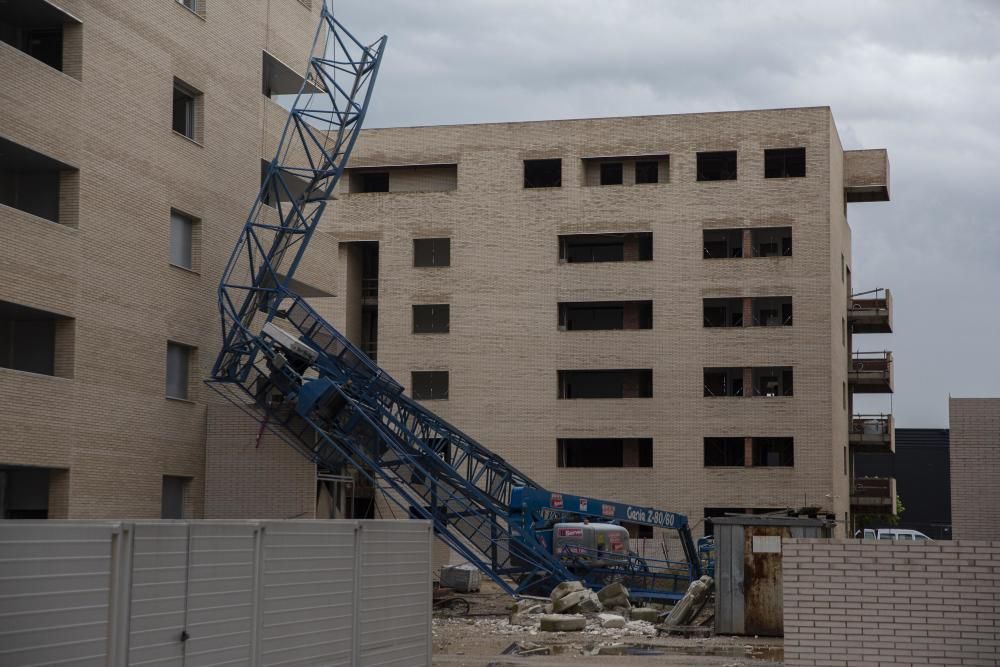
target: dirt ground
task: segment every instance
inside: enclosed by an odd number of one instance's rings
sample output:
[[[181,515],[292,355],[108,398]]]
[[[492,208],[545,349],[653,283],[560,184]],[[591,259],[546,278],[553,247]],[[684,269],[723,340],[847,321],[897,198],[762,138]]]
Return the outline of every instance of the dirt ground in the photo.
[[[691,638],[661,636],[653,624],[633,620],[621,629],[604,629],[595,623],[583,631],[559,633],[541,632],[536,628],[508,624],[508,612],[512,599],[491,582],[484,582],[480,593],[459,595],[469,601],[469,614],[452,616],[436,612],[433,624],[434,665],[456,667],[577,667],[581,665],[633,666],[652,665],[671,665],[747,667],[770,667],[782,664],[783,654],[781,639],[718,636]]]

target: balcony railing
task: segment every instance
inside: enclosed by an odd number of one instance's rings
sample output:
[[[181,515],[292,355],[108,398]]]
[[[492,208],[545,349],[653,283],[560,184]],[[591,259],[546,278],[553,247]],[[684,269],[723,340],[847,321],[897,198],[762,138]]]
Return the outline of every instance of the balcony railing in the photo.
[[[849,306],[848,319],[852,332],[857,333],[892,333],[892,295],[890,289],[878,288],[877,289],[852,295]]]
[[[896,480],[892,478],[860,478],[853,481],[851,492],[851,507],[853,512],[871,514],[887,514],[896,515]]]
[[[849,442],[851,446],[864,448],[866,450],[894,452],[894,425],[892,415],[878,414],[860,414],[853,417],[850,424]]]
[[[376,300],[378,297],[378,278],[366,278],[361,280],[361,297],[365,300]]]
[[[894,388],[893,375],[892,353],[888,351],[879,351],[875,352],[856,352],[852,355],[848,372],[848,377],[852,390],[856,393],[892,393]]]

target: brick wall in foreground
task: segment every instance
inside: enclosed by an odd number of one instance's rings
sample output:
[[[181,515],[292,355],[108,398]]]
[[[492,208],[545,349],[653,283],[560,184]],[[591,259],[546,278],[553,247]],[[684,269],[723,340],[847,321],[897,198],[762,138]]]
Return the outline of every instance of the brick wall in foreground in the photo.
[[[1000,665],[1000,542],[970,541],[939,541],[912,543],[870,542],[843,540],[791,539],[783,544],[783,585],[786,666],[947,665]]]

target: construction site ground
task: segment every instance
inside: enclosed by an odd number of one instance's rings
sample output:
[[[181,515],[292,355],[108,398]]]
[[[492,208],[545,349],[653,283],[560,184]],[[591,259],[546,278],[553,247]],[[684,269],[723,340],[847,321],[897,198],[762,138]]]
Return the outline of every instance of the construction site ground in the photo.
[[[581,665],[664,665],[769,667],[782,664],[783,652],[781,639],[724,636],[688,637],[664,636],[653,623],[631,621],[622,629],[600,628],[597,624],[579,632],[542,632],[535,626],[511,625],[507,620],[513,599],[493,583],[484,581],[480,593],[455,594],[469,602],[469,612],[463,615],[451,615],[447,612],[435,613],[433,624],[433,665],[455,667],[577,667]]]

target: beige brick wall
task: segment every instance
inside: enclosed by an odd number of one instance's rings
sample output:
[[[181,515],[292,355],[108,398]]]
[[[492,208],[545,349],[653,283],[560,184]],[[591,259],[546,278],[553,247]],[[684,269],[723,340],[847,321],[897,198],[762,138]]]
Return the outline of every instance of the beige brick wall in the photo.
[[[869,542],[846,540],[791,539],[783,542],[784,664],[790,667],[820,666],[947,665],[1000,665],[1000,542],[971,541],[932,541],[915,543]]]
[[[949,398],[951,501],[953,539],[977,539],[1000,540],[1000,398]]]
[[[207,392],[200,384],[215,357],[219,327],[216,300],[217,281],[258,190],[263,134],[274,129],[264,120],[285,112],[261,95],[261,51],[266,48],[299,70],[303,68],[318,18],[319,2],[310,10],[295,0],[206,0],[202,18],[172,0],[60,0],[59,4],[83,22],[67,36],[67,73],[59,72],[0,42],[0,127],[5,138],[78,168],[62,185],[64,226],[0,205],[0,299],[72,317],[72,326],[60,324],[59,378],[0,369],[0,465],[36,465],[62,470],[51,490],[52,517],[159,517],[162,475],[190,477],[185,507],[195,518],[203,515]],[[171,96],[174,76],[202,91],[202,144],[193,143],[171,131]],[[169,265],[170,208],[198,217],[199,272],[190,272]],[[165,399],[166,344],[169,339],[198,347],[189,402]],[[61,341],[72,344],[72,360],[67,353]]]
[[[821,507],[845,518],[849,497],[844,464],[847,417],[840,397],[848,363],[841,332],[849,288],[841,279],[840,255],[850,262],[850,231],[844,214],[842,150],[828,108],[369,130],[362,133],[352,165],[458,163],[457,190],[439,193],[347,194],[331,204],[321,228],[341,240],[378,240],[380,248],[379,363],[406,385],[413,370],[448,369],[451,398],[428,406],[550,488],[672,509],[700,521],[704,507]],[[556,440],[565,437],[653,437],[653,469],[564,469],[556,467]],[[557,369],[653,368],[654,391],[651,399],[557,400]],[[559,301],[648,300],[655,302],[653,330],[559,332],[556,327]],[[704,468],[702,443],[705,436],[794,436],[795,468]],[[702,298],[792,295],[796,325],[786,328],[703,329]],[[703,399],[704,366],[794,366],[795,397]],[[560,264],[557,235],[569,233],[653,231],[653,262]],[[702,229],[792,226],[795,256],[709,261],[702,259]],[[587,186],[584,156],[670,154],[670,182],[640,186]],[[763,148],[806,146],[807,178],[763,179]],[[696,182],[696,151],[738,149],[739,181]],[[452,325],[448,335],[412,335],[411,306],[416,303],[450,303]],[[412,266],[412,238],[451,237],[451,267],[421,270]],[[562,188],[523,189],[523,159],[562,157]],[[349,306],[338,299],[334,324],[342,324]]]

